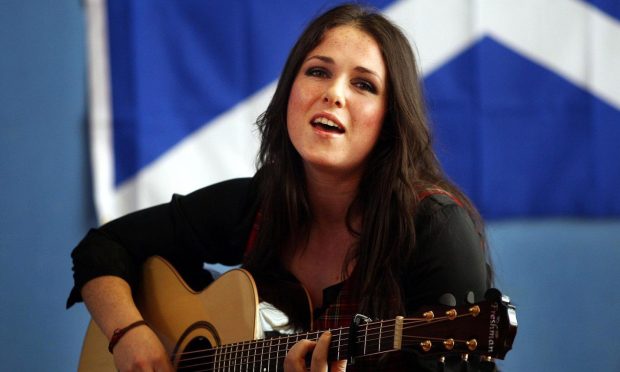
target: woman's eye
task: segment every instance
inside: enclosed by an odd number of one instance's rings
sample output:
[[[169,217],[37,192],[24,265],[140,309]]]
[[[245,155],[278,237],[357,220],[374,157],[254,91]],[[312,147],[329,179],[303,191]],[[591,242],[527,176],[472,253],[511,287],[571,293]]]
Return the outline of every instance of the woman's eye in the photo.
[[[315,77],[326,77],[328,76],[328,72],[325,70],[321,68],[311,68],[307,69],[305,74],[308,76]]]
[[[376,89],[375,86],[371,83],[367,81],[361,80],[362,81],[358,81],[354,82],[354,85],[358,87],[358,88],[372,93],[376,93]]]

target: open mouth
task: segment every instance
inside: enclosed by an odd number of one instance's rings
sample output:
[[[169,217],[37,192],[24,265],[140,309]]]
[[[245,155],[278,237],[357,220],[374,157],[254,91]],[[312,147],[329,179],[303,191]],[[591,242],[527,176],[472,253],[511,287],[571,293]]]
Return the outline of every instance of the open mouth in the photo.
[[[317,127],[327,132],[337,133],[340,134],[340,133],[344,133],[344,129],[334,122],[324,117],[320,117],[315,119],[311,122],[312,126],[316,128]]]

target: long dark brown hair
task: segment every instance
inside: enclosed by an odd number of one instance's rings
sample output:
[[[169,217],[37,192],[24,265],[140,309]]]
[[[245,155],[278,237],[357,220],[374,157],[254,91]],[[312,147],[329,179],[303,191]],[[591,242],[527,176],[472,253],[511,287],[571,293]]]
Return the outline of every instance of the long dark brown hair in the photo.
[[[388,317],[404,311],[400,277],[415,251],[415,216],[421,191],[433,186],[448,191],[461,201],[476,224],[485,248],[486,244],[481,218],[469,199],[446,177],[431,146],[431,136],[415,58],[408,40],[398,28],[375,10],[358,5],[348,4],[331,9],[311,22],[293,48],[287,60],[273,97],[266,111],[256,121],[262,140],[257,160],[259,190],[263,217],[255,248],[247,257],[245,265],[252,271],[273,270],[280,265],[280,260],[285,249],[295,249],[293,242],[307,238],[312,212],[309,205],[302,160],[290,141],[287,130],[287,105],[293,82],[306,55],[319,44],[327,30],[344,25],[356,27],[373,37],[381,49],[388,79],[387,110],[379,139],[368,158],[357,196],[349,208],[347,215],[347,226],[357,241],[343,267],[343,271],[353,259],[356,263],[353,288],[360,304],[360,310],[373,316]],[[362,214],[361,231],[354,231],[351,221],[356,214]],[[492,280],[492,273],[489,269],[488,285]]]

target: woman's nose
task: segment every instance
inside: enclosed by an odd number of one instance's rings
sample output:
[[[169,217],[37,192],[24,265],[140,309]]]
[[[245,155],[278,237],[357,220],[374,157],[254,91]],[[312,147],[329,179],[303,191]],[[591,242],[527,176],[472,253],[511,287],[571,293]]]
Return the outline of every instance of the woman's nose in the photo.
[[[335,81],[328,86],[325,92],[323,99],[325,103],[336,105],[336,107],[340,108],[344,107],[345,103],[345,99],[344,88],[342,82]]]

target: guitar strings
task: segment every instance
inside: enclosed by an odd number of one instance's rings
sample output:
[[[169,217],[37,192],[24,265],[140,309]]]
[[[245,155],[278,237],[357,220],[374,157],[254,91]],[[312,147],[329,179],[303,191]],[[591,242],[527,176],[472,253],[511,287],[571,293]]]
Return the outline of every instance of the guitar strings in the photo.
[[[234,367],[243,365],[260,363],[283,359],[290,346],[303,338],[304,333],[271,339],[245,341],[243,342],[230,344],[216,348],[179,353],[177,356],[195,354],[195,356],[183,359],[184,363],[195,361],[206,358],[221,358],[217,361],[211,360],[205,363],[200,363],[190,366],[185,365],[178,368],[194,368],[198,366],[206,366],[217,363],[224,364],[224,367]],[[356,344],[363,344],[370,349],[377,347],[381,351],[381,344],[385,341],[389,342],[394,333],[390,325],[396,320],[387,320],[367,325],[361,325],[360,327],[366,326],[366,333],[357,336]],[[440,317],[430,321],[424,318],[407,318],[403,330],[415,328],[451,319],[447,317]],[[333,336],[341,337],[339,345],[330,346],[329,350],[333,351],[343,347],[348,347],[348,337],[342,340],[343,331],[349,331],[348,327],[331,330]],[[404,340],[442,340],[442,338],[434,338],[403,335]],[[316,340],[324,331],[306,332],[305,338]],[[250,347],[251,343],[262,344],[261,346]],[[261,353],[249,353],[260,349]],[[468,316],[471,314],[463,314],[456,317]],[[455,340],[455,342],[466,342],[463,340]],[[280,350],[281,346],[285,346],[284,350]],[[267,359],[261,358],[267,354]],[[391,346],[384,349],[391,350]],[[315,335],[310,338],[311,333]],[[284,352],[284,356],[279,355]],[[247,344],[247,348],[243,347]],[[273,350],[276,346],[277,350]]]
[[[268,353],[264,353],[253,355],[249,355],[249,351],[247,356],[239,357],[225,361],[201,363],[179,367],[179,371],[188,368],[205,367],[209,368],[208,370],[213,367],[224,368],[234,368],[243,366],[247,367],[252,365],[252,370],[258,366],[260,371],[264,364],[266,366],[271,367],[271,362],[276,361],[275,369],[278,365],[277,362],[283,359],[286,355],[280,356],[281,352],[285,354],[286,350]],[[376,352],[364,354],[368,356],[382,353],[379,348]],[[268,358],[262,358],[263,355],[268,355]],[[386,348],[383,350],[390,350],[393,348]],[[218,363],[220,364],[217,366],[210,366]],[[370,342],[368,343],[372,345],[374,343]],[[275,354],[275,356],[271,356],[270,354]],[[417,338],[421,340],[425,338]]]
[[[310,332],[294,334],[295,335],[284,336],[266,339],[244,341],[236,343],[233,343],[221,346],[218,348],[228,348],[245,344],[250,343],[270,342],[274,340],[296,338],[295,342],[302,339],[317,339],[325,331],[310,331]],[[367,330],[369,331],[386,328],[385,332],[389,332],[389,323],[395,322],[395,320],[383,320],[376,323],[382,323],[377,327],[374,323],[367,326]],[[217,348],[208,348],[210,349],[192,351],[176,354],[178,355],[196,353],[215,350]],[[409,318],[405,320],[406,324],[416,320],[420,323],[426,323],[428,322],[424,319]],[[348,327],[343,327],[330,330],[331,332],[337,331],[348,330]],[[313,338],[308,336],[312,333],[316,334]],[[407,329],[411,326],[405,325],[403,329]],[[305,334],[307,336],[303,338],[298,337]],[[361,324],[360,328],[366,326]],[[368,333],[368,335],[372,335],[372,333]]]
[[[210,371],[212,367],[234,369],[237,367],[246,366],[244,367],[252,366],[252,371],[258,366],[261,371],[264,363],[266,367],[271,367],[271,362],[276,361],[276,370],[278,365],[277,361],[284,359],[285,355],[281,356],[280,353],[286,354],[286,350],[279,351],[268,353],[263,353],[250,355],[248,350],[244,350],[248,352],[248,355],[237,357],[223,361],[211,361],[206,363],[202,363],[180,366],[177,370],[181,370],[189,368],[207,367]],[[380,349],[376,352],[364,354],[367,356],[381,353]],[[261,357],[265,355],[269,356],[266,359]],[[425,339],[427,338],[416,337],[419,339]],[[393,348],[387,348],[384,350],[390,350]],[[368,344],[374,345],[373,341]],[[380,343],[384,339],[379,339]],[[275,354],[275,357],[270,355]],[[216,363],[220,365],[215,366]]]
[[[183,361],[187,364],[178,367],[178,370],[188,369],[186,368],[206,367],[210,370],[214,367],[234,368],[242,366],[246,367],[251,366],[255,367],[258,366],[262,368],[263,364],[269,367],[273,364],[271,362],[276,361],[276,367],[277,369],[278,362],[284,359],[287,350],[272,351],[271,353],[249,354],[250,350],[245,350],[248,354],[225,360],[221,360],[217,361],[211,360],[207,362],[188,365],[186,360]],[[372,353],[366,353],[365,355],[381,354],[381,350],[377,347],[377,351]],[[371,349],[376,346],[372,341],[367,343],[369,344]],[[386,351],[392,350],[391,346],[383,349]],[[267,354],[267,358],[263,357]],[[218,363],[218,367],[214,365]],[[385,340],[381,339],[380,342]]]
[[[306,337],[300,338],[304,333],[267,339],[243,341],[241,342],[228,344],[220,347],[179,353],[176,355],[185,355],[195,353],[214,351],[222,349],[231,349],[234,347],[237,349],[245,344],[256,343],[270,343],[271,347],[293,343],[305,338],[315,340],[325,331],[314,331],[305,333]],[[391,336],[393,334],[390,323],[396,322],[393,320],[384,320],[376,323],[381,323],[378,326],[374,323],[368,325],[364,335],[359,335],[358,338],[366,337],[368,341],[368,336],[379,335]],[[406,330],[436,323],[450,320],[447,316],[436,318],[431,321],[420,318],[407,318],[403,326],[403,330]],[[333,332],[341,332],[344,330],[348,330],[347,326],[331,330]],[[462,314],[457,317],[469,316],[469,314]],[[232,350],[226,353],[234,353],[239,351]],[[313,337],[310,337],[311,332],[315,334]],[[263,348],[267,346],[262,345],[258,347]],[[360,328],[366,326],[361,324]],[[372,333],[378,329],[379,332]],[[292,337],[296,340],[291,341]],[[279,342],[274,344],[273,341]],[[282,342],[279,340],[287,340]],[[357,342],[364,342],[362,340]]]
[[[225,357],[224,363],[228,362],[231,367],[241,365],[247,364],[249,359],[253,358],[253,364],[256,364],[256,358],[261,357],[267,354],[268,359],[262,359],[262,361],[267,361],[280,359],[284,358],[279,356],[280,352],[286,354],[288,347],[298,341],[303,334],[299,334],[286,337],[271,339],[246,341],[239,343],[231,344],[218,348],[187,352],[179,354],[192,354],[201,353],[206,355],[183,359],[183,361],[214,357]],[[367,332],[372,330],[381,329],[396,320],[387,320],[381,322],[379,327],[374,324],[368,325],[365,334],[358,336],[357,344],[364,344],[371,349],[376,346],[380,347],[381,343],[385,341],[389,342],[394,332],[389,329],[379,332]],[[451,320],[447,317],[440,317],[430,322],[426,319],[405,319],[406,324],[411,324],[403,327],[403,330],[422,326],[440,321]],[[340,340],[340,345],[331,346],[329,351],[348,346],[348,336],[344,341]],[[403,335],[403,338],[408,339],[441,340],[441,338],[433,338]],[[305,338],[316,339],[323,331],[307,332]],[[348,328],[333,329],[334,336],[341,337],[343,330],[348,330]],[[257,347],[248,347],[252,343],[262,343],[262,345]],[[254,353],[250,355],[250,351],[256,351],[260,348],[262,353]],[[211,354],[224,349],[224,352],[214,355]],[[244,361],[245,359],[246,363],[236,364],[239,360]],[[213,364],[218,362],[213,361],[205,364]],[[463,314],[458,317],[467,316],[470,314]],[[457,340],[454,342],[466,342],[463,340]],[[284,350],[280,350],[280,346],[285,346]],[[278,347],[276,351],[271,351],[274,347]],[[309,337],[311,333],[314,333],[314,337]],[[380,338],[372,338],[372,336],[380,336]],[[275,353],[276,357],[269,356]],[[386,351],[393,348],[387,347]],[[264,352],[266,348],[268,349],[266,353]],[[243,347],[247,344],[248,348]]]

